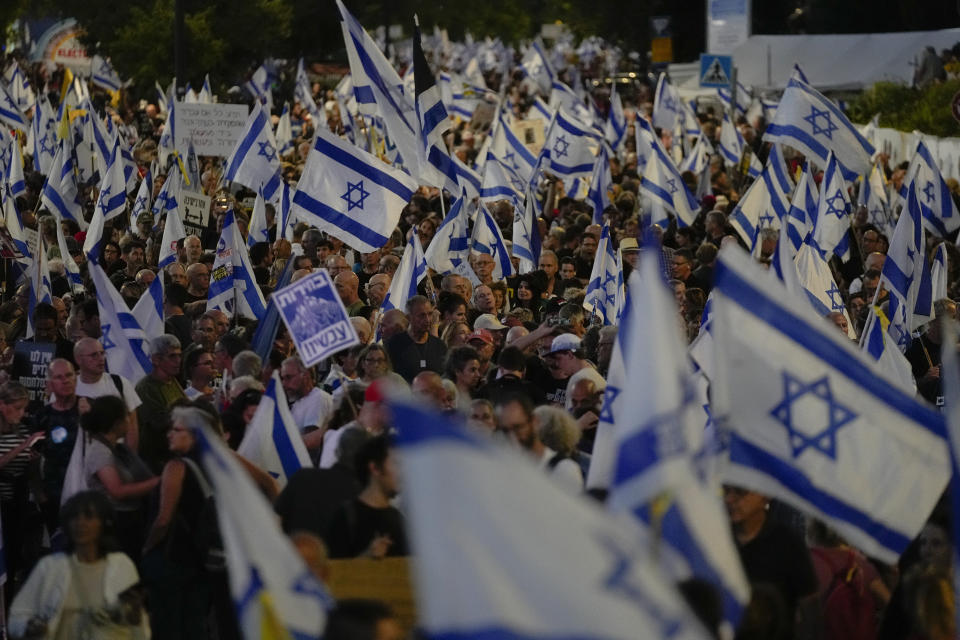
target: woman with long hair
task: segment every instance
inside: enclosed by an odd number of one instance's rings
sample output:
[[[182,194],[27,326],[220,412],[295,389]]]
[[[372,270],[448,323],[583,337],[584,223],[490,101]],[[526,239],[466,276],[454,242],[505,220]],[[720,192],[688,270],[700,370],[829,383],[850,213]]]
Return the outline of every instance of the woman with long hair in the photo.
[[[107,497],[98,491],[85,491],[76,494],[63,505],[60,515],[66,543],[64,552],[49,555],[41,559],[14,600],[9,615],[9,631],[14,638],[55,640],[78,639],[136,639],[149,637],[149,626],[139,586],[140,579],[135,565],[127,555],[121,552],[115,535],[115,515]]]
[[[359,382],[365,387],[370,385],[374,380],[385,377],[402,386],[406,386],[406,381],[393,371],[389,356],[385,348],[381,344],[373,343],[363,348],[359,355],[357,369]]]
[[[441,336],[441,340],[446,344],[448,350],[455,348],[455,347],[468,346],[469,335],[472,333],[469,325],[464,321],[454,321],[445,328]]]

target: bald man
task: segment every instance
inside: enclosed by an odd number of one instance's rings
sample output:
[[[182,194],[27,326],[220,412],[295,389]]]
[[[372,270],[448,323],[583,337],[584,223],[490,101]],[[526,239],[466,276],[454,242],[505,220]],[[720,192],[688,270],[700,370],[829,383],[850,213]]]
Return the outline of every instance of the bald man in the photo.
[[[382,342],[385,344],[392,336],[405,332],[409,323],[407,318],[403,311],[399,309],[391,309],[383,314],[380,321]]]
[[[74,356],[79,374],[76,384],[76,395],[80,398],[90,399],[110,395],[124,399],[128,413],[128,423],[125,442],[132,450],[137,451],[138,437],[137,409],[141,404],[141,400],[134,387],[133,383],[120,375],[106,373],[106,361],[105,350],[99,340],[87,337],[77,341],[74,347]]]
[[[191,266],[199,262],[200,259],[203,254],[203,250],[201,240],[197,235],[188,235],[183,242],[183,254],[182,261],[186,264]]]
[[[377,273],[370,278],[365,287],[368,305],[377,309],[379,309],[391,285],[391,276],[383,273]]]
[[[359,279],[357,275],[351,271],[347,270],[339,272],[334,279],[334,285],[347,311],[349,316],[355,316],[359,314],[360,310],[364,305],[363,301],[359,297]]]
[[[448,409],[447,395],[443,385],[443,381],[440,375],[430,370],[421,372],[414,377],[411,384],[411,390],[416,398],[422,399],[429,405],[439,411],[444,411]]]

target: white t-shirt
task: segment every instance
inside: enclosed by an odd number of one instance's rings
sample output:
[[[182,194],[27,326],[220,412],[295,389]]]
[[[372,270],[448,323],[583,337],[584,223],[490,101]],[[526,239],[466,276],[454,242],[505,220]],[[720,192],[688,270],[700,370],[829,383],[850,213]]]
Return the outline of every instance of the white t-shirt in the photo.
[[[110,395],[120,397],[124,400],[128,410],[132,412],[142,404],[141,400],[129,380],[119,376],[123,389],[122,395],[115,385],[111,374],[105,372],[96,383],[84,383],[78,376],[76,388],[77,397],[94,398]]]
[[[290,408],[291,414],[297,426],[301,431],[307,427],[312,426],[323,427],[333,412],[333,400],[332,395],[315,386],[310,393],[294,402]]]
[[[555,451],[548,447],[544,447],[544,451],[542,456],[538,462],[538,466],[546,471],[563,486],[565,490],[575,495],[579,495],[583,492],[584,482],[582,472],[578,463],[572,459],[568,458],[562,459],[554,466],[552,470],[548,468],[550,460],[556,455]]]

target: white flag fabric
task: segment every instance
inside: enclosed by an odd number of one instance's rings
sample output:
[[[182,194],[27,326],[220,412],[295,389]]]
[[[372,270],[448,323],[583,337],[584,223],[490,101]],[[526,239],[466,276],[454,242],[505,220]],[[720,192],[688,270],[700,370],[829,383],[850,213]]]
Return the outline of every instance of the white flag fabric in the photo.
[[[398,432],[397,443],[405,485],[409,492],[407,523],[413,545],[418,551],[413,575],[418,605],[418,625],[430,638],[591,638],[600,639],[635,638],[641,629],[643,638],[705,638],[705,633],[646,553],[646,536],[634,522],[605,514],[580,497],[567,494],[542,471],[515,451],[466,431],[465,426],[398,401],[392,407]]]
[[[609,157],[606,146],[602,144],[595,160],[594,168],[590,180],[590,186],[586,201],[593,206],[593,222],[601,225],[604,211],[611,203],[609,192],[612,186],[612,178]]]
[[[882,168],[877,163],[872,166],[870,174],[863,177],[858,195],[858,204],[867,207],[868,221],[889,237],[892,233],[895,225],[890,219],[888,203],[886,192],[886,183]]]
[[[224,180],[239,183],[255,191],[262,188],[265,198],[273,203],[279,195],[280,184],[282,180],[276,140],[270,125],[268,113],[263,110],[258,101],[254,101],[253,108],[248,118],[244,132],[238,140],[227,161]]]
[[[312,86],[306,73],[304,66],[303,58],[299,58],[298,63],[294,89],[294,97],[310,115],[315,128],[325,127],[327,122],[325,110],[317,105],[312,93]]]
[[[262,190],[259,190],[256,197],[248,228],[247,246],[251,247],[257,243],[270,241],[266,213],[266,203],[263,196]]]
[[[855,328],[849,317],[843,298],[843,294],[837,286],[829,266],[826,261],[815,248],[808,243],[804,243],[800,248],[795,258],[796,269],[800,284],[806,292],[806,296],[817,316],[823,317],[833,312],[840,312],[846,317],[848,324],[848,336],[853,339],[857,337]]]
[[[515,212],[512,234],[512,255],[518,259],[518,270],[520,274],[528,273],[537,269],[542,248],[542,240],[540,236],[538,218],[536,210],[536,194],[528,187],[523,209],[517,208]]]
[[[795,250],[799,249],[809,234],[813,232],[819,206],[819,195],[811,171],[810,162],[805,165],[789,207],[787,221],[789,238]]]
[[[617,150],[623,142],[626,136],[627,124],[623,108],[622,101],[616,90],[617,84],[615,81],[611,88],[609,116],[605,126],[605,137],[612,149]]]
[[[850,243],[851,206],[841,168],[835,156],[830,153],[822,179],[817,215],[813,231],[813,240],[816,246],[828,259],[832,253],[844,260],[849,259]]]
[[[603,225],[584,299],[582,304],[589,314],[598,316],[604,325],[618,324],[622,310],[617,302],[624,300],[621,291],[624,285],[622,272],[618,269],[617,254],[613,247],[610,229],[609,220]]]
[[[681,101],[675,89],[669,81],[665,73],[661,73],[658,82],[655,95],[653,111],[653,127],[673,132],[683,117],[680,103]]]
[[[790,80],[777,108],[774,117],[762,136],[765,141],[776,142],[793,147],[809,158],[818,158],[820,166],[826,166],[830,153],[835,154],[846,179],[852,181],[858,176],[869,171],[874,149],[833,102],[806,83],[795,77]]]
[[[201,462],[212,487],[221,536],[223,540],[231,594],[233,598],[239,628],[246,640],[281,638],[316,638],[321,636],[326,623],[327,611],[333,607],[333,600],[322,585],[308,569],[290,541],[279,528],[275,513],[235,456],[212,430],[205,428],[194,432],[201,455]]]
[[[178,210],[173,210],[166,213],[165,224],[158,259],[158,266],[161,270],[178,259],[178,242],[186,238],[186,232]]]
[[[400,309],[405,311],[406,302],[412,297],[417,295],[417,286],[427,274],[427,265],[418,235],[416,227],[414,227],[397,269],[393,276],[389,290],[382,303],[380,310],[383,313],[391,309]]]
[[[7,71],[10,71],[9,84],[9,89],[14,101],[22,113],[27,114],[36,102],[36,96],[27,77],[19,66],[15,60]]]
[[[18,130],[24,133],[28,130],[27,120],[17,103],[4,83],[0,82],[0,123],[9,128]]]
[[[373,156],[326,131],[317,130],[312,150],[309,155],[292,201],[293,212],[298,219],[335,236],[354,248],[364,252],[372,252],[386,244],[399,219],[401,211],[407,204],[418,187],[414,180],[399,170],[389,167]]]
[[[153,280],[145,293],[137,302],[132,311],[135,317],[147,336],[159,336],[165,332],[163,304],[164,298],[163,278],[161,273]]]
[[[559,108],[545,135],[545,141],[538,158],[539,168],[564,179],[567,183],[577,177],[588,178],[594,168],[594,150],[599,144],[598,136],[592,129],[564,110]]]
[[[448,192],[456,194],[460,192],[459,180],[443,137],[451,127],[447,111],[443,103],[440,90],[427,62],[422,48],[419,24],[415,28],[413,43],[413,63],[415,75],[415,106],[419,139],[418,158],[421,179]]]
[[[943,238],[960,226],[960,215],[951,195],[950,190],[935,160],[922,139],[917,142],[916,152],[907,173],[907,177],[916,185],[918,201],[922,212],[924,224],[930,231]]]
[[[679,226],[688,226],[692,224],[700,207],[682,179],[677,167],[667,154],[649,123],[644,118],[638,118],[637,123],[640,131],[637,136],[638,142],[638,163],[641,150],[639,140],[645,140],[644,144],[649,145],[640,186],[647,192],[654,203],[676,214]],[[652,222],[657,223],[662,221],[661,216],[654,216]]]
[[[237,452],[242,456],[268,473],[276,480],[280,488],[284,487],[295,472],[301,469],[313,466],[305,445],[288,406],[286,395],[280,382],[279,372],[275,370],[252,418]]]
[[[71,146],[68,137],[60,142],[41,194],[40,206],[48,209],[60,219],[75,220],[82,230],[86,230],[87,225],[82,212],[82,205],[79,201],[77,184],[74,173],[74,164],[71,154]]]
[[[203,104],[209,104],[213,102],[213,96],[210,85],[209,74],[205,74],[204,82],[201,89],[197,95],[197,102]]]
[[[706,446],[702,405],[696,401],[691,370],[686,357],[686,341],[680,333],[675,302],[663,279],[658,256],[649,251],[643,253],[630,282],[631,309],[629,351],[626,355],[625,371],[630,382],[614,429],[617,450],[615,470],[608,503],[612,510],[632,512],[649,526],[659,526],[662,539],[685,559],[693,575],[712,583],[722,596],[724,618],[735,627],[749,599],[749,589],[731,533],[730,523],[720,498],[719,483],[699,470],[696,459]],[[661,495],[670,500],[670,505],[659,518],[651,513],[650,504]]]
[[[294,149],[294,140],[292,130],[292,126],[289,109],[289,104],[285,103],[275,131],[275,136],[277,143],[278,155],[282,157]]]
[[[492,255],[495,264],[492,276],[495,281],[513,275],[513,268],[509,253],[499,227],[493,217],[484,205],[480,204],[471,238],[471,248],[474,252]]]
[[[484,166],[484,170],[479,196],[483,202],[490,203],[508,199],[515,208],[519,207],[527,184],[504,163],[494,156],[489,154]]]
[[[5,181],[9,186],[14,197],[19,197],[26,194],[26,188],[24,172],[23,159],[19,143],[15,138],[8,138],[9,150],[7,154],[0,153],[0,157],[7,155],[9,156],[5,168],[0,164],[0,173],[4,174]],[[6,132],[2,132],[0,135],[6,136]]]
[[[871,306],[860,341],[861,348],[873,358],[889,381],[897,386],[907,394],[916,395],[916,381],[913,375],[911,364],[901,352],[888,332],[889,321],[879,306]]]
[[[2,213],[4,224],[10,233],[11,238],[15,247],[23,254],[23,258],[16,260],[23,265],[29,265],[33,252],[28,245],[21,217],[14,198],[10,192],[9,186],[0,185],[1,192],[4,195],[0,199],[0,205],[2,205]]]
[[[465,194],[459,198],[455,200],[424,253],[428,266],[438,273],[445,274],[455,270],[458,266],[467,262],[469,257],[469,218],[467,214],[465,203],[469,197]]]
[[[257,321],[266,314],[266,304],[254,277],[248,253],[235,219],[234,213],[231,209],[224,217],[221,235],[217,247],[215,260],[211,271],[208,295],[207,309],[219,309],[230,316],[238,312],[241,316]]]
[[[48,175],[57,150],[56,127],[56,113],[49,103],[46,94],[41,94],[36,104],[31,131],[31,148],[33,152],[33,165],[35,170],[43,175]]]
[[[722,251],[716,270],[713,315],[717,371],[712,382],[714,417],[727,430],[728,462],[723,474],[726,482],[781,499],[823,520],[854,546],[886,563],[895,562],[924,524],[946,485],[951,470],[942,415],[890,385],[876,369],[876,365],[830,324],[811,320],[801,305],[742,252]]]
[[[729,221],[751,250],[755,248],[761,229],[768,228],[778,229],[788,214],[790,190],[791,186],[784,161],[777,145],[773,146],[766,166],[731,213]]]
[[[122,160],[119,140],[115,141],[106,171],[101,182],[98,198],[95,208],[101,211],[104,221],[108,221],[122,214],[126,208],[127,203],[126,182],[123,159]]]
[[[937,247],[934,253],[931,266],[931,288],[933,301],[939,300],[947,297],[948,271],[948,262],[947,247],[946,243],[940,243]]]
[[[143,329],[98,262],[88,256],[89,272],[96,291],[102,334],[100,339],[106,353],[107,369],[110,373],[120,375],[132,381],[138,381],[152,371],[152,364],[147,352],[147,338]]]
[[[123,87],[123,83],[115,70],[108,60],[99,55],[93,55],[91,63],[91,81],[96,85],[109,91],[118,91]]]

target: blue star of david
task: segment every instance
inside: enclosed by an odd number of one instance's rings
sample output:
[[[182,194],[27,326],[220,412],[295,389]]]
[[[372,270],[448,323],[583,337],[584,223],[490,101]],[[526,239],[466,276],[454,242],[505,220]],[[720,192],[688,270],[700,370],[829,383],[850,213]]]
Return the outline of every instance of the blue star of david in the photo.
[[[276,152],[273,146],[268,142],[257,142],[260,148],[259,147],[258,155],[265,157],[268,161],[272,161],[276,156]]]
[[[922,191],[926,200],[928,205],[932,203],[935,197],[934,193],[935,191],[935,186],[931,181],[927,181]]]
[[[876,225],[881,225],[885,224],[884,213],[882,208],[876,207],[869,211],[871,222]]]
[[[844,307],[840,290],[837,287],[835,283],[831,283],[831,288],[824,292],[830,297],[831,310],[836,311],[843,310]]]
[[[111,189],[109,185],[100,190],[99,196],[99,206],[101,210],[105,213]]]
[[[509,162],[514,170],[518,170],[519,166],[516,160],[515,153],[511,151],[504,155],[504,160]]]
[[[907,255],[910,262],[913,262],[915,257],[916,253],[913,248],[909,247],[907,249]]]
[[[832,121],[831,115],[828,110],[821,110],[811,104],[811,114],[803,119],[810,123],[814,135],[823,135],[832,141],[832,132],[839,128]],[[826,123],[822,126],[818,123],[818,119],[823,119],[821,120]]]
[[[348,190],[340,197],[348,204],[348,212],[356,208],[363,210],[364,206],[364,201],[370,194],[364,188],[362,179],[355,183],[347,182]],[[359,199],[355,201],[355,191]]]
[[[895,340],[897,344],[903,351],[910,342],[910,335],[908,331],[906,331],[902,325],[898,323],[891,323],[889,331],[890,331],[891,335]]]
[[[606,289],[608,284],[612,282],[615,284],[617,279],[617,274],[609,272],[605,272],[604,276],[604,280],[601,286],[604,289]]]
[[[102,335],[101,336],[101,341],[105,350],[108,350],[117,346],[110,338],[109,335],[111,328],[111,324],[104,324],[101,328]]]
[[[784,396],[780,403],[771,410],[770,414],[786,428],[793,457],[797,458],[808,448],[815,449],[832,460],[836,460],[836,437],[838,430],[856,419],[857,415],[850,409],[840,404],[836,401],[830,388],[828,375],[806,384],[784,370],[783,377]],[[826,424],[819,424],[815,412],[808,411],[800,412],[793,412],[793,404],[808,394],[822,400],[826,405]],[[798,421],[809,423],[813,421],[817,430],[810,435],[804,430],[798,428]]]
[[[676,113],[678,112],[678,110],[676,102],[671,95],[667,94],[664,99],[662,104],[663,108],[669,111]]]
[[[48,137],[49,136],[45,135],[39,139],[40,151],[41,154],[48,154],[53,155],[54,151],[54,147],[48,145]]]
[[[147,203],[147,196],[141,196],[136,199],[134,206],[134,211],[142,210],[146,209]]]
[[[557,155],[557,159],[567,155],[567,151],[569,147],[569,143],[564,136],[560,136],[555,142],[553,150]]]
[[[775,216],[769,214],[769,212],[765,212],[765,214],[758,217],[759,227],[763,228],[767,227],[771,227]]]
[[[834,194],[826,200],[827,204],[826,214],[834,214],[838,219],[842,219],[846,212],[845,202],[841,191],[838,189]]]
[[[598,420],[611,424],[615,423],[612,413],[612,405],[622,390],[612,385],[608,384],[604,391],[603,401]]]
[[[666,180],[666,183],[670,190],[671,195],[676,192],[679,188],[676,183],[676,180],[672,178]]]

